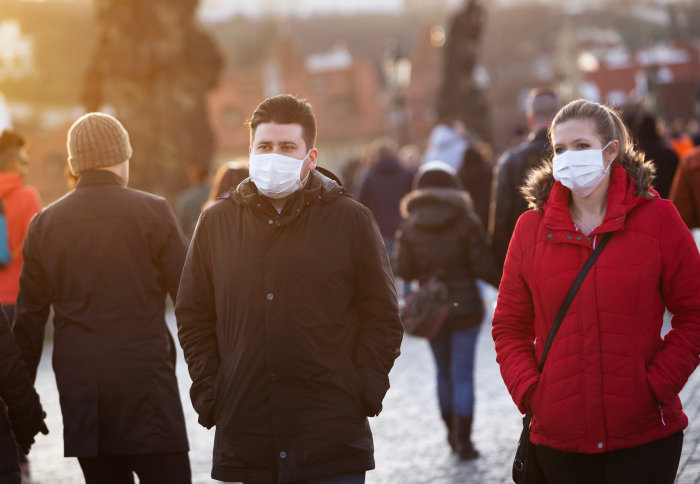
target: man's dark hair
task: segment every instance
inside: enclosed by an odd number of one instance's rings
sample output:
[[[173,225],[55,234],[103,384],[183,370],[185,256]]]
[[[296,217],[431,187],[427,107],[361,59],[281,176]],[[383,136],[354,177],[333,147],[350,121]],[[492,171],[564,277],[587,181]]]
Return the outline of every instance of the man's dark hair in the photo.
[[[246,123],[250,129],[250,133],[251,145],[253,140],[257,126],[264,123],[291,124],[299,124],[302,128],[302,137],[306,145],[306,149],[309,150],[314,147],[316,138],[316,120],[310,103],[305,99],[289,94],[281,94],[266,99],[257,107],[252,116]]]
[[[15,131],[10,129],[5,129],[0,135],[0,171],[7,171],[11,168],[11,164],[16,160],[19,155],[19,151],[27,146],[25,138]]]

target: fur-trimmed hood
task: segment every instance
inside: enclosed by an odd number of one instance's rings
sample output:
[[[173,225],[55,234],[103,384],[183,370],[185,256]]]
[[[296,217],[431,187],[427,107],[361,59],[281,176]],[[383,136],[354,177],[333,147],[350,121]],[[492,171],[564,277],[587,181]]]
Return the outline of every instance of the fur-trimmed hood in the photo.
[[[473,212],[473,205],[468,193],[460,189],[448,188],[426,188],[412,191],[401,200],[401,216],[411,224],[431,230],[437,229],[450,224],[463,215]]]
[[[544,162],[539,168],[533,169],[521,190],[522,193],[528,203],[530,209],[542,210],[543,206],[547,200],[555,183],[553,175],[553,169],[552,160]],[[637,196],[645,198],[653,198],[652,185],[655,175],[655,169],[652,162],[640,158],[633,160],[626,158],[622,160],[614,160],[614,164],[622,166],[637,188]]]

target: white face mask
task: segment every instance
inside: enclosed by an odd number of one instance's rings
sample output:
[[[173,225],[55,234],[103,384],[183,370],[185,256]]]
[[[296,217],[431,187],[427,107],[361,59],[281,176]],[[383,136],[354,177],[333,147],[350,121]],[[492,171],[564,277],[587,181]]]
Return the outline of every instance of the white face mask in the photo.
[[[568,188],[576,195],[583,198],[589,196],[599,185],[609,172],[612,162],[605,168],[603,153],[612,142],[611,140],[604,148],[599,150],[595,149],[578,151],[568,150],[562,153],[555,155],[553,159],[553,173],[554,179],[558,181]]]
[[[310,150],[303,159],[298,159],[274,153],[256,154],[251,153],[249,161],[249,173],[252,180],[260,193],[269,198],[278,199],[284,198],[292,194],[303,186],[304,181],[300,180],[300,177],[304,162],[310,153]]]

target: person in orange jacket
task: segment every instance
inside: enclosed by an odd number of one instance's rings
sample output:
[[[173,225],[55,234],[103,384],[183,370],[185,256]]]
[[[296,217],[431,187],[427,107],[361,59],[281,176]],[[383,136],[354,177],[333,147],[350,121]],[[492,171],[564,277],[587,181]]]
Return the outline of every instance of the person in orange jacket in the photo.
[[[25,185],[25,179],[28,169],[29,160],[26,150],[26,141],[18,132],[5,129],[0,136],[0,202],[4,210],[7,232],[7,238],[11,259],[7,264],[0,268],[0,299],[9,323],[13,321],[14,307],[19,291],[19,281],[22,264],[22,248],[27,232],[30,220],[41,208],[40,199],[37,191],[33,187]]]

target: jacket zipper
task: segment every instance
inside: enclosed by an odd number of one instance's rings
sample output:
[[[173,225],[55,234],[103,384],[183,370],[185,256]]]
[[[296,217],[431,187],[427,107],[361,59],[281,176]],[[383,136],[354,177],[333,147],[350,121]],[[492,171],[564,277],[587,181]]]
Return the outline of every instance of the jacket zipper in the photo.
[[[664,417],[663,409],[661,405],[659,404],[658,403],[659,412],[660,410],[661,421],[664,426],[666,426],[666,423]]]

